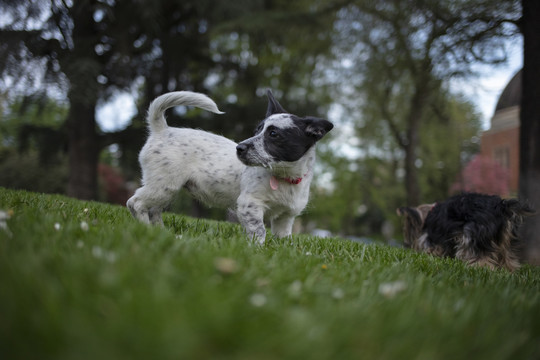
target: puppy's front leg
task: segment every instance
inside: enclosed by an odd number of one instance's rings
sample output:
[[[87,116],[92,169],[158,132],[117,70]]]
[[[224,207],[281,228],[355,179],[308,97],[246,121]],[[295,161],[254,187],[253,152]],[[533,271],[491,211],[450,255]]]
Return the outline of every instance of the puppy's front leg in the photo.
[[[260,245],[264,244],[266,235],[266,230],[264,224],[264,207],[256,202],[248,196],[241,195],[238,199],[237,206],[237,215],[240,222],[246,230],[248,236],[256,241]]]
[[[295,217],[288,215],[283,215],[271,220],[271,229],[273,234],[279,237],[289,237],[292,233],[292,228],[294,223]]]
[[[164,225],[162,215],[162,209],[158,207],[154,207],[156,208],[151,208],[149,212],[148,211],[149,219],[151,224],[156,225],[163,227],[164,227]]]

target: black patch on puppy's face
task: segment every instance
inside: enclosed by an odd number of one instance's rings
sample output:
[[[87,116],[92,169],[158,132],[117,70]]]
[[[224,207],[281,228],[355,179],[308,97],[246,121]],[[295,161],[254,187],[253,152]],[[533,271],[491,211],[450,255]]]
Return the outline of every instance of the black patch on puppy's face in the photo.
[[[290,118],[294,126],[282,128],[271,124],[265,128],[263,136],[264,138],[264,150],[276,161],[280,161],[293,162],[298,160],[319,140],[329,131],[333,128],[333,124],[326,120],[310,117],[304,118],[300,118],[290,114]]]

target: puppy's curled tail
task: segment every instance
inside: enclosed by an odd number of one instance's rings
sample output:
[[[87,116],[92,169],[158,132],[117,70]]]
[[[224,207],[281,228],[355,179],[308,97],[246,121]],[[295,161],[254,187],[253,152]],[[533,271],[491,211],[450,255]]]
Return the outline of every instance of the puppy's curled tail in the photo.
[[[167,128],[167,124],[164,115],[166,109],[176,106],[193,106],[218,114],[224,114],[218,108],[214,101],[204,94],[187,91],[177,91],[175,92],[170,92],[162,95],[153,100],[149,107],[147,118],[148,125],[151,133],[159,132]]]

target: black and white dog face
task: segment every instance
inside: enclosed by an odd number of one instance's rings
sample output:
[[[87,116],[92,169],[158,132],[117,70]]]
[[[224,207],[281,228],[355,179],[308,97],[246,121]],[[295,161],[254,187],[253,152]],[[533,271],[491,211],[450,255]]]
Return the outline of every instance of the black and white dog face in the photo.
[[[288,113],[275,99],[269,89],[267,93],[269,102],[266,117],[257,127],[254,136],[238,144],[237,149],[237,155],[239,160],[247,166],[261,166],[270,168],[279,163],[289,162],[295,162],[302,158],[311,147],[327,133],[333,128],[333,124],[326,120],[313,117],[299,117]]]

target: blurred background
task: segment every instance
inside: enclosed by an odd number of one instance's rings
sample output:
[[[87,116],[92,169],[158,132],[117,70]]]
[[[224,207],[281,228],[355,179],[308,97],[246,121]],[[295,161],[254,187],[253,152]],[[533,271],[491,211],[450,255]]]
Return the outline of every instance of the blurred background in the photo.
[[[218,116],[195,109],[177,108],[167,113],[169,125],[204,129],[240,141],[250,136],[266,110],[265,90],[270,88],[288,112],[329,118],[336,127],[318,147],[319,160],[309,206],[295,225],[296,231],[324,235],[333,234],[359,241],[401,242],[400,222],[395,213],[396,207],[437,201],[464,190],[511,196],[520,195],[520,108],[522,96],[523,37],[522,2],[513,0],[336,0],[298,1],[278,0],[194,1],[36,0],[26,1],[2,0],[0,11],[0,186],[123,204],[140,184],[140,169],[136,158],[147,136],[144,116],[151,100],[168,91],[189,90],[207,93],[226,114]],[[226,219],[226,211],[206,208],[180,193],[170,209],[199,217]],[[531,244],[540,242],[530,237]]]

